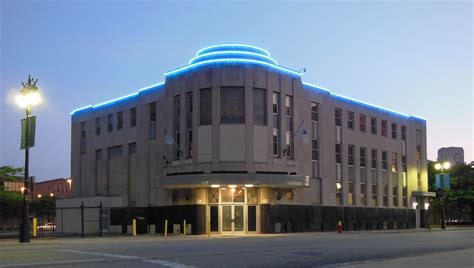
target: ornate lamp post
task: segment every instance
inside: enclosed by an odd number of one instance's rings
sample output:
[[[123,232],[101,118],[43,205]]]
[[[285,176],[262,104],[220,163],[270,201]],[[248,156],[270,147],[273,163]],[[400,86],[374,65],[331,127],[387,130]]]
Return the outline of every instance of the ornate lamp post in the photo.
[[[445,215],[445,207],[444,188],[445,186],[443,180],[444,182],[443,176],[444,178],[444,172],[450,168],[450,163],[446,161],[447,162],[440,163],[436,163],[435,165],[435,169],[440,171],[441,177],[441,191],[442,211],[442,216],[441,214],[442,219],[442,223],[441,227],[442,229],[446,229],[446,225],[445,220],[446,222]]]
[[[24,120],[24,133],[22,133],[22,145],[21,147],[25,149],[25,160],[24,183],[24,191],[22,191],[23,197],[23,205],[21,225],[20,229],[19,242],[23,243],[26,242],[30,242],[29,209],[28,199],[27,197],[29,193],[29,148],[35,144],[30,144],[30,136],[32,136],[30,132],[30,123],[31,107],[37,105],[41,101],[41,97],[38,91],[36,84],[38,80],[32,79],[30,75],[26,83],[22,82],[23,87],[16,99],[18,106],[26,109],[26,116]]]

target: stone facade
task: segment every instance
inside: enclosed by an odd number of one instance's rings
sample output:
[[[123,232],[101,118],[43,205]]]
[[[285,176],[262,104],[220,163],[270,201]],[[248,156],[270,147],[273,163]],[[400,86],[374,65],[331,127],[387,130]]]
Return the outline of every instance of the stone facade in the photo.
[[[251,46],[235,45],[221,45],[202,50],[190,65],[165,74],[167,81],[114,101],[73,111],[71,126],[71,174],[74,181],[72,192],[74,199],[58,201],[58,206],[74,206],[79,201],[88,199],[115,198],[114,207],[110,207],[110,226],[121,225],[121,231],[126,231],[131,219],[139,215],[158,232],[162,232],[164,219],[170,220],[169,230],[186,219],[195,225],[191,233],[220,232],[261,232],[333,230],[340,219],[350,229],[412,228],[422,226],[427,189],[426,123],[424,119],[375,106],[330,92],[326,89],[302,82],[301,74],[268,62],[269,54],[265,51]],[[365,132],[361,130],[361,116],[365,116]],[[214,193],[217,199],[210,200]],[[116,217],[125,213],[126,217]]]

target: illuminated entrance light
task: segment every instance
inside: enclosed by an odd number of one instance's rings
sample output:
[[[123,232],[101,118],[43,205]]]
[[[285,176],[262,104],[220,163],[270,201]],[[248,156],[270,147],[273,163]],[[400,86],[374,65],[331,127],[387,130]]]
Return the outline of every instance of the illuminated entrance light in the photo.
[[[218,188],[221,186],[217,184],[213,184],[212,186],[211,184],[211,188]]]
[[[252,184],[245,184],[244,187],[251,188],[255,185]]]
[[[228,185],[229,188],[236,188],[238,186],[234,185]]]

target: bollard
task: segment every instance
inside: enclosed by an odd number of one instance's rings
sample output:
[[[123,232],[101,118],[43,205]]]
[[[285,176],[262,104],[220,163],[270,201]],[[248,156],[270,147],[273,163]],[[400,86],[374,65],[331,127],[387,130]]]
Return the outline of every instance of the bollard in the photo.
[[[33,219],[32,234],[32,236],[36,238],[37,236],[37,220],[35,216]]]
[[[338,221],[337,229],[339,234],[341,234],[343,230],[343,226],[341,221]]]
[[[186,220],[184,220],[183,227],[183,235],[186,236]]]
[[[166,238],[167,234],[168,224],[168,220],[165,220],[164,237],[165,236]]]
[[[132,228],[133,236],[136,236],[137,232],[136,234],[136,219],[133,219],[132,222]]]

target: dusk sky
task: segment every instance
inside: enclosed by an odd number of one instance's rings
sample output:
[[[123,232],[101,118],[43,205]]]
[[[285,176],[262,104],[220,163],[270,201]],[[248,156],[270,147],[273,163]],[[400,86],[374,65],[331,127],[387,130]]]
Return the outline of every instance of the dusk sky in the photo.
[[[41,180],[70,176],[70,112],[74,109],[91,104],[95,104],[131,93],[145,86],[164,81],[163,73],[186,64],[200,48],[219,43],[248,43],[267,49],[280,65],[297,70],[306,67],[303,81],[323,86],[335,92],[395,110],[427,118],[428,144],[428,159],[435,160],[438,147],[459,146],[465,149],[465,162],[473,160],[473,83],[472,19],[473,5],[471,1],[425,1],[398,3],[394,1],[338,1],[334,2],[298,1],[286,2],[256,1],[223,3],[219,2],[117,1],[0,1],[0,165],[24,166],[24,152],[20,150],[20,121],[25,112],[15,105],[13,98],[29,75],[36,77],[45,102],[34,108],[33,113],[38,116],[36,146],[30,150],[30,174]]]

